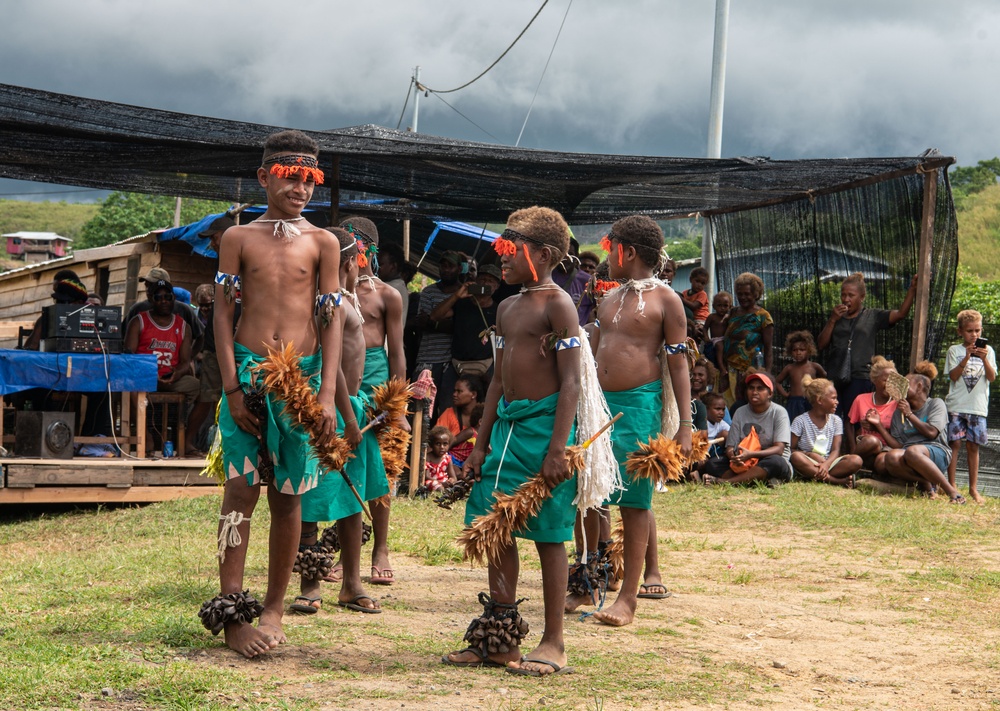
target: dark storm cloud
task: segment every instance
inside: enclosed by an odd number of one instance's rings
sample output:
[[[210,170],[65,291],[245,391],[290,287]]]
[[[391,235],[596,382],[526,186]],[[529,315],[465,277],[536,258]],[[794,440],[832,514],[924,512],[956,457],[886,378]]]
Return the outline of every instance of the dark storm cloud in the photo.
[[[339,3],[308,1],[285,7],[256,0],[181,0],[165,3],[34,1],[6,3],[4,20],[9,29],[0,48],[0,82],[158,108],[264,123],[315,129],[373,123],[396,127],[413,66],[420,64],[424,84],[443,90],[465,82],[493,61],[539,8],[540,0],[481,3],[455,1]],[[1000,153],[1000,106],[995,77],[1000,61],[1000,4],[988,0],[946,3],[930,0],[809,2],[802,0],[731,0],[723,155],[768,155],[778,158],[916,154],[932,145],[968,164]],[[521,145],[562,150],[697,156],[705,153],[715,3],[711,0],[651,0],[614,3],[574,0],[524,133]],[[470,88],[442,97],[503,143],[515,142],[569,0],[552,0],[522,40],[497,67]],[[494,140],[433,96],[420,99],[420,132],[487,141]],[[412,122],[412,97],[402,127]]]

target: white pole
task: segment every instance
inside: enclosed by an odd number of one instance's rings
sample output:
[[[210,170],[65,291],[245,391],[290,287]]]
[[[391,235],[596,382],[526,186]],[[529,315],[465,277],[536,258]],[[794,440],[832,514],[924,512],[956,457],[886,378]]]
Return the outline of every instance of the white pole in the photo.
[[[420,65],[414,68],[414,75],[413,77],[415,89],[413,120],[411,131],[415,133],[418,131],[418,124],[419,104],[420,94],[423,88],[419,82],[420,70]]]
[[[730,0],[716,0],[716,5],[710,109],[707,154],[708,158],[721,158],[723,113],[729,8]],[[708,272],[708,297],[713,298],[716,291],[716,280],[714,240],[709,220],[706,216],[705,229],[702,247],[702,265]]]

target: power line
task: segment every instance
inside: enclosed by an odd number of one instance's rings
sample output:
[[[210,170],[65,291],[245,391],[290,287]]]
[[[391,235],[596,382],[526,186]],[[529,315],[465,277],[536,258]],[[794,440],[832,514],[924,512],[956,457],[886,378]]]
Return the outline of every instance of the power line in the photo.
[[[535,102],[547,69],[553,55],[572,4],[573,0],[570,0],[546,62],[544,66],[537,86],[527,112],[516,142],[514,147],[518,147]]]
[[[435,97],[442,101],[446,105],[474,126],[492,138],[499,143],[503,142],[498,138],[471,119],[436,93],[435,92]]]
[[[399,119],[397,123],[396,130],[399,130],[404,116],[413,87],[414,81],[412,77],[409,85],[404,103]]]
[[[452,93],[458,91],[471,85],[487,73],[503,59],[505,55],[509,52],[525,33],[548,3],[550,0],[544,0],[541,6],[535,14],[514,40],[494,62],[490,65],[480,74],[471,80],[460,86],[449,90],[439,90],[431,89],[423,85],[418,85],[418,90],[424,90],[435,94]]]

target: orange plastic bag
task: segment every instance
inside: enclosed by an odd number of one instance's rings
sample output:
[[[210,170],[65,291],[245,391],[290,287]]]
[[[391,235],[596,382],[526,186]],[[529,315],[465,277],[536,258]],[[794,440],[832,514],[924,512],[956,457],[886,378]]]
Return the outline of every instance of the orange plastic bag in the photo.
[[[751,425],[751,431],[739,444],[740,450],[753,452],[760,451],[761,447],[759,438],[754,427]],[[730,460],[730,470],[739,475],[747,471],[758,463],[758,458],[746,459],[742,465]]]

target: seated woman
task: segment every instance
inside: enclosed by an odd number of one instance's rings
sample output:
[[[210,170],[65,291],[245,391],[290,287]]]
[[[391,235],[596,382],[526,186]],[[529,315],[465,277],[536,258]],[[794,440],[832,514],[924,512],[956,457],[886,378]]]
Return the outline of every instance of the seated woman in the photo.
[[[952,503],[965,504],[966,500],[948,480],[946,472],[952,454],[947,439],[948,413],[943,399],[929,397],[932,379],[937,376],[937,368],[930,361],[922,361],[907,378],[909,385],[906,399],[899,402],[889,430],[885,429],[877,412],[870,412],[867,418],[868,423],[883,436],[892,449],[884,454],[887,473],[896,483],[915,484],[934,498],[939,488],[947,493]]]
[[[837,406],[837,391],[832,381],[822,378],[815,378],[807,375],[802,378],[802,387],[811,409],[795,418],[791,424],[791,455],[790,462],[795,472],[802,477],[825,483],[853,488],[855,475],[862,465],[860,456],[850,454],[840,455],[843,433],[843,421],[835,413]]]
[[[748,272],[738,276],[735,281],[735,295],[739,306],[729,312],[726,331],[720,348],[716,349],[717,363],[721,379],[721,387],[732,413],[743,404],[737,385],[744,381],[754,362],[758,351],[763,355],[763,371],[772,372],[772,343],[774,326],[772,316],[757,303],[764,293],[764,282],[756,275]]]
[[[756,372],[746,376],[746,396],[749,404],[736,411],[727,437],[725,457],[709,460],[703,479],[705,484],[725,483],[738,484],[764,479],[770,484],[791,481],[792,471],[789,461],[790,428],[787,412],[783,407],[772,402],[773,383],[768,373]],[[753,450],[745,449],[740,443],[751,433],[751,429],[755,430],[761,449]]]
[[[884,438],[868,422],[868,415],[876,412],[884,429],[889,430],[898,403],[888,395],[885,386],[891,373],[897,373],[894,363],[881,356],[873,356],[869,376],[875,391],[858,395],[850,409],[845,425],[845,451],[852,451],[862,458],[864,466],[878,474],[885,474],[884,457],[877,456],[890,449]]]
[[[454,388],[452,406],[443,411],[435,424],[446,427],[454,437],[449,451],[455,465],[460,467],[473,449],[476,430],[473,413],[477,405],[485,400],[485,387],[482,379],[474,375],[460,375],[457,380]]]

